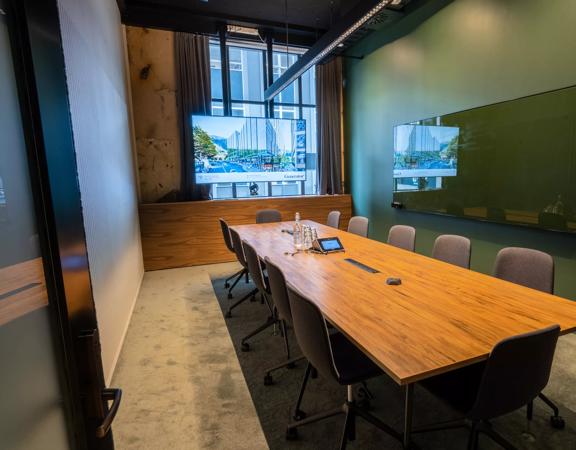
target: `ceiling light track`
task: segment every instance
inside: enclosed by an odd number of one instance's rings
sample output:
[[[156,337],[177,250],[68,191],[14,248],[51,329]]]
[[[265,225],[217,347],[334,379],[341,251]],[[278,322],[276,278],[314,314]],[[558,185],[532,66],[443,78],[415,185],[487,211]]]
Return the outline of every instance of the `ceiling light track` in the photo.
[[[265,99],[270,100],[277,96],[277,95],[311,67],[319,63],[345,41],[354,33],[373,18],[377,14],[387,6],[399,4],[398,0],[366,0],[361,2],[354,9],[329,30],[295,63],[291,66],[270,86],[265,90]]]

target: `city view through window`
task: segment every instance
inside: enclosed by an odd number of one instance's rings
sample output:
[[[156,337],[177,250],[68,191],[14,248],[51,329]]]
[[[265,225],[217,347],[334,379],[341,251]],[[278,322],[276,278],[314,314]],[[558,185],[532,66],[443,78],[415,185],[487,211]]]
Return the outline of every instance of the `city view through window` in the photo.
[[[229,109],[232,116],[239,117],[282,119],[303,119],[305,123],[305,151],[300,159],[306,168],[304,177],[298,177],[298,181],[262,181],[262,177],[255,177],[251,172],[233,177],[237,181],[212,183],[212,198],[217,199],[230,198],[305,195],[317,194],[316,104],[315,89],[315,67],[311,68],[274,98],[271,108],[264,98],[266,74],[267,49],[265,43],[261,43],[228,40],[225,49],[228,61]],[[210,45],[212,115],[221,116],[225,115],[224,94],[224,83],[221,49],[219,41],[213,41]],[[278,79],[304,53],[306,49],[282,46],[273,46],[272,65],[273,80]]]

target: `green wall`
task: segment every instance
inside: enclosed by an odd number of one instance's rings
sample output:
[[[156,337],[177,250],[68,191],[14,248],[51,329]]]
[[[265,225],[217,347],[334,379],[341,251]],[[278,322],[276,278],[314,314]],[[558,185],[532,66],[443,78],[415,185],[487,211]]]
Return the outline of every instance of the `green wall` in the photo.
[[[393,126],[412,121],[521,97],[576,84],[576,2],[561,0],[456,0],[450,1],[429,1],[428,5],[445,6],[405,36],[391,42],[391,36],[401,36],[410,26],[410,20],[400,21],[392,31],[382,30],[369,35],[349,51],[349,55],[365,55],[362,60],[346,59],[345,92],[347,169],[346,173],[348,188],[353,197],[355,213],[369,217],[371,221],[370,232],[372,238],[385,240],[390,226],[397,223],[409,224],[417,228],[417,251],[429,256],[435,238],[442,233],[462,234],[473,240],[472,269],[490,274],[497,250],[506,246],[523,246],[539,249],[553,255],[556,262],[556,294],[576,300],[576,236],[475,221],[393,210],[390,206],[392,198]]]

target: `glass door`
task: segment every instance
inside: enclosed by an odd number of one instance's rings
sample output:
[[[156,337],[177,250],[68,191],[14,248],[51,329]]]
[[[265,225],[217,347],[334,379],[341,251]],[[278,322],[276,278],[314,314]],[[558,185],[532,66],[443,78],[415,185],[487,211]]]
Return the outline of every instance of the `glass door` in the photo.
[[[50,308],[50,301],[46,284],[36,213],[23,128],[7,23],[8,11],[3,0],[0,1],[0,226],[0,449],[23,450],[70,449],[69,434],[65,412],[60,373],[62,369],[57,361],[57,347]]]

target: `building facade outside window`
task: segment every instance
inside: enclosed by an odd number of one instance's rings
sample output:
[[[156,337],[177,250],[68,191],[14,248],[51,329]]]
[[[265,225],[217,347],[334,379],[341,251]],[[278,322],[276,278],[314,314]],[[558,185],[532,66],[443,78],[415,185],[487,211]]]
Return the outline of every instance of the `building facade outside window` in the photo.
[[[271,110],[274,118],[293,119],[306,119],[306,181],[260,182],[255,183],[248,179],[244,182],[212,184],[212,199],[303,195],[317,194],[317,152],[315,80],[314,66],[274,98],[271,109],[264,99],[264,91],[266,87],[266,74],[267,48],[265,44],[244,41],[228,40],[226,44],[231,115],[243,117],[268,117],[267,112]],[[222,71],[226,69],[222,65],[221,49],[218,41],[212,41],[210,46],[211,89],[212,99],[212,115],[224,115],[224,91]],[[282,47],[274,46],[272,57],[273,81],[277,79],[307,50],[294,47]]]

